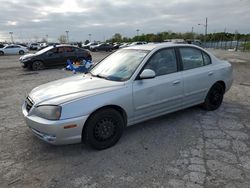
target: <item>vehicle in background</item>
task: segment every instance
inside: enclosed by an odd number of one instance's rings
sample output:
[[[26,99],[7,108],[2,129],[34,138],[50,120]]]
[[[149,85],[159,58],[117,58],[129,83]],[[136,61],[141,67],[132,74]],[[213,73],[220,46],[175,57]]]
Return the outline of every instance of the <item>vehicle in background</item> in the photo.
[[[3,48],[5,45],[4,44],[0,44],[0,48]]]
[[[186,41],[189,45],[190,44],[196,45],[201,47],[202,46],[202,42],[200,40],[186,39]]]
[[[91,46],[90,45],[90,50],[92,51],[96,51],[94,52],[99,51],[112,51],[113,50],[113,46],[110,44],[106,43],[102,43],[97,45]]]
[[[183,39],[166,39],[168,40],[164,40],[164,42],[168,42],[176,44],[187,44],[187,42]]]
[[[34,70],[41,70],[47,67],[58,66],[62,65],[66,66],[67,64],[66,62],[68,59],[72,61],[80,61],[84,59],[87,60],[92,60],[92,57],[89,51],[84,49],[69,45],[57,45],[55,46],[50,46],[43,49],[39,51],[34,54],[27,54],[19,58],[19,60],[22,65],[22,67],[27,68]]]
[[[123,43],[118,47],[120,48],[124,48],[129,46],[129,43]]]
[[[193,106],[201,104],[205,110],[215,110],[219,108],[223,101],[224,94],[230,89],[233,80],[231,64],[224,60],[220,60],[207,51],[199,47],[192,45],[184,44],[162,43],[163,44],[141,45],[132,46],[116,51],[94,66],[88,74],[70,77],[44,84],[33,89],[29,94],[23,104],[22,111],[28,126],[35,135],[42,140],[55,145],[64,144],[69,144],[83,142],[97,149],[104,149],[113,146],[121,137],[125,127],[169,113]]]
[[[91,42],[87,44],[83,44],[82,47],[82,48],[86,49],[90,49],[90,46],[94,46],[99,44],[96,42]]]
[[[29,45],[29,49],[32,50],[40,50],[41,48],[40,44],[38,43],[32,43]]]
[[[122,44],[120,43],[114,43],[113,45],[113,49],[119,49]]]
[[[138,42],[134,42],[130,44],[130,46],[139,45],[147,44],[147,42],[141,41],[136,41]]]
[[[28,49],[26,47],[19,45],[14,44],[10,45],[7,45],[2,48],[0,48],[0,55],[12,55],[17,54],[22,55],[28,52]]]

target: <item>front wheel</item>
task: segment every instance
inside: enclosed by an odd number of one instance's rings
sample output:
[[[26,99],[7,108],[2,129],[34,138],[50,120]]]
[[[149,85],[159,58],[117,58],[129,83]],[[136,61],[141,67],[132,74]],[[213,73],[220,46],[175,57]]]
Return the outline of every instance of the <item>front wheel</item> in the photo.
[[[24,53],[23,49],[22,51],[21,49],[19,52],[20,55],[23,55]]]
[[[218,109],[222,103],[224,95],[224,87],[219,83],[217,83],[213,85],[209,91],[203,104],[203,108],[206,110],[210,111]]]
[[[0,51],[0,54],[1,56],[5,54],[4,53],[3,51]]]
[[[44,69],[44,65],[42,61],[34,61],[32,64],[32,70],[36,71],[39,70],[43,70]]]
[[[120,138],[123,132],[124,126],[125,126],[123,118],[119,112],[113,109],[105,109],[97,111],[93,114],[87,122],[83,131],[83,141],[88,145],[89,145],[94,148],[100,150],[108,148],[116,144]]]

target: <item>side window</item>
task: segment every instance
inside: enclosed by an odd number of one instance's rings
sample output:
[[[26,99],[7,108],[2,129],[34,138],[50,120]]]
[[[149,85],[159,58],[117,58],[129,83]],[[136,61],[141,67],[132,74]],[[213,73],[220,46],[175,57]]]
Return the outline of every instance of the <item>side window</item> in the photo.
[[[75,50],[75,48],[69,47],[65,47],[65,52],[74,52]]]
[[[58,53],[63,53],[64,52],[64,48],[63,47],[59,47],[58,49]]]
[[[155,53],[149,61],[146,66],[145,69],[151,69],[155,71],[157,77],[158,76],[172,73],[177,72],[177,65],[175,51],[174,49],[164,49]]]
[[[207,65],[211,64],[211,60],[209,56],[209,55],[203,52],[202,53],[203,55],[204,65]]]
[[[183,70],[194,69],[192,68],[202,67],[203,65],[203,59],[201,51],[199,50],[198,49],[185,47],[186,48],[180,48],[180,53],[182,61],[183,66]]]

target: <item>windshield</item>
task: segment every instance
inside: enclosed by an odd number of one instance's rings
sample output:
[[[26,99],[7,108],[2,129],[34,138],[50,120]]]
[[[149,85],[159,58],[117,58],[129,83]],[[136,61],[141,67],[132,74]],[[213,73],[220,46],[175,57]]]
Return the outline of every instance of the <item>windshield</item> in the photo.
[[[128,49],[124,49],[116,52],[112,54],[103,60],[94,67],[90,72],[92,75],[110,80],[117,81],[124,81],[129,79],[132,75],[149,51],[143,50]]]
[[[45,48],[35,53],[35,54],[39,55],[53,48],[53,46],[49,46]]]

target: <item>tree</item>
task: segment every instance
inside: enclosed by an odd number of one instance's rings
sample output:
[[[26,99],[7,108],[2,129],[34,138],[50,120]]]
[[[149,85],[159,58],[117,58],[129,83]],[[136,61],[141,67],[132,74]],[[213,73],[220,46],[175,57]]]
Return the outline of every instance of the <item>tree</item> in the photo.
[[[58,39],[59,42],[62,43],[66,43],[67,41],[67,36],[65,35],[60,35]]]
[[[42,38],[41,42],[43,43],[47,43],[48,42],[46,38]]]
[[[121,42],[122,40],[122,35],[119,33],[115,33],[113,37],[112,38],[112,42]]]
[[[85,45],[91,42],[88,40],[87,39],[84,43]]]

